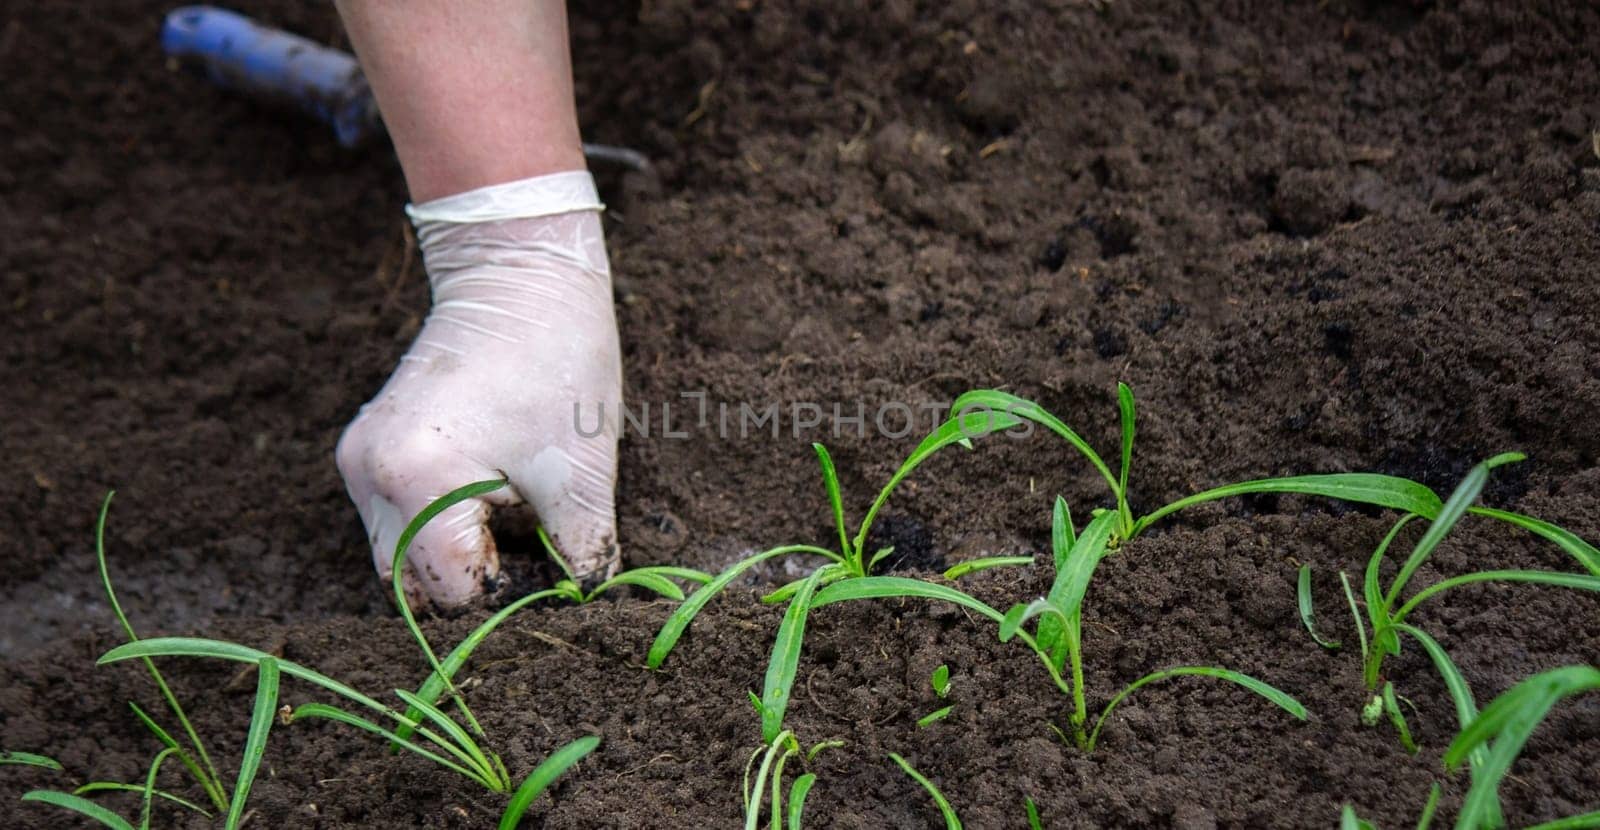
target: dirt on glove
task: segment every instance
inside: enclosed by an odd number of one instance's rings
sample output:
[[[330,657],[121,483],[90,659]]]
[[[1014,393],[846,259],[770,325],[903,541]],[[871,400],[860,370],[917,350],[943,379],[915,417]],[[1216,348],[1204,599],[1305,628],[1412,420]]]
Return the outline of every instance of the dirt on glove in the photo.
[[[1114,456],[1118,379],[1139,395],[1139,436],[1131,487],[1136,511],[1221,483],[1268,475],[1355,470],[1411,476],[1444,493],[1487,454],[1522,449],[1530,460],[1495,472],[1484,499],[1600,540],[1600,235],[1600,11],[1578,3],[1226,3],[1200,11],[1178,2],[667,2],[573,4],[578,96],[587,139],[636,147],[656,160],[656,178],[601,170],[630,400],[652,423],[624,439],[618,500],[625,560],[718,569],[757,549],[833,537],[810,441],[828,444],[856,519],[931,422],[891,439],[872,422],[887,403],[930,408],[974,387],[1000,387],[1037,400]],[[9,828],[61,828],[65,814],[15,801],[24,789],[141,778],[157,747],[125,704],[159,702],[136,665],[95,668],[93,658],[120,641],[94,572],[92,523],[105,490],[118,489],[108,539],[115,581],[140,633],[225,636],[318,668],[373,694],[418,683],[426,669],[371,572],[365,539],[331,460],[337,434],[384,379],[426,313],[426,286],[401,211],[404,185],[387,147],[343,152],[319,125],[219,93],[159,56],[160,4],[6,4],[0,15],[0,267],[8,333],[1,341],[0,482],[0,748],[46,752],[69,772],[0,768],[0,814]],[[1181,663],[1226,665],[1290,691],[1313,712],[1304,724],[1235,687],[1195,678],[1142,689],[1117,711],[1092,757],[1054,737],[1070,706],[1030,655],[969,614],[916,601],[835,605],[813,614],[789,721],[805,741],[845,740],[817,757],[809,823],[840,828],[941,827],[930,798],[884,757],[897,751],[942,788],[970,828],[1023,827],[1023,797],[1037,801],[1048,827],[1329,827],[1347,802],[1384,827],[1412,826],[1433,781],[1451,818],[1469,782],[1438,760],[1457,724],[1438,674],[1414,647],[1387,664],[1423,750],[1408,756],[1388,727],[1361,727],[1361,664],[1335,572],[1360,571],[1389,518],[1316,499],[1270,496],[1215,503],[1162,523],[1102,565],[1085,606],[1087,689],[1092,707],[1144,672]],[[515,774],[582,733],[605,741],[533,810],[529,827],[735,827],[743,766],[760,737],[745,691],[759,688],[780,609],[756,603],[756,590],[801,573],[800,562],[759,572],[709,607],[659,674],[641,665],[670,604],[629,596],[526,611],[484,645],[463,676],[474,709]],[[1000,608],[1044,592],[1050,502],[1061,493],[1081,519],[1106,502],[1104,483],[1064,443],[1043,434],[944,451],[891,498],[873,544],[896,546],[892,567],[920,576],[979,554],[1035,554],[1040,565],[975,579],[971,590]],[[493,827],[504,798],[338,726],[306,722],[275,730],[250,802],[252,827]],[[1524,586],[1466,588],[1429,601],[1414,618],[1446,646],[1482,703],[1535,671],[1600,660],[1600,599]],[[1600,808],[1600,697],[1566,703],[1537,731],[1501,792],[1512,826]],[[255,682],[237,666],[171,660],[162,663],[231,782]],[[1554,547],[1487,522],[1469,521],[1441,547],[1416,584],[1487,567],[1573,568]],[[512,585],[468,615],[427,625],[436,645],[453,644],[495,605],[549,579],[526,515],[497,522]],[[345,42],[331,5],[244,3],[243,12],[333,45]],[[1312,564],[1321,630],[1345,646],[1324,651],[1299,625],[1294,574]],[[926,679],[941,662],[952,668],[951,716],[922,730],[914,722],[938,706]],[[779,433],[738,434],[740,406],[780,406]],[[161,804],[157,826],[215,827]],[[816,404],[822,424],[795,428],[796,404]],[[175,763],[160,783],[198,797]],[[286,702],[317,697],[291,680]],[[103,801],[132,814],[132,795]]]

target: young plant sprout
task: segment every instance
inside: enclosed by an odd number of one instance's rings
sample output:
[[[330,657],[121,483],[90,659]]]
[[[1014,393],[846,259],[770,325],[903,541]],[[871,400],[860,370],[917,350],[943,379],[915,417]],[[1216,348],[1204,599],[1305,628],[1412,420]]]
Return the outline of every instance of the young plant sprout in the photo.
[[[933,672],[930,678],[930,684],[937,699],[944,700],[947,696],[950,689],[949,667],[942,663]],[[954,706],[946,705],[920,718],[916,723],[919,728],[927,726],[948,716]]]
[[[22,800],[46,804],[78,813],[111,828],[134,828],[133,824],[83,796],[95,793],[124,791],[142,794],[138,830],[149,830],[154,801],[157,797],[210,817],[211,812],[192,802],[155,787],[158,774],[165,761],[175,756],[200,786],[215,808],[226,814],[225,830],[235,830],[242,821],[246,802],[260,763],[275,712],[279,686],[279,669],[275,659],[264,654],[257,662],[258,686],[250,724],[238,773],[231,793],[223,784],[210,756],[166,680],[147,656],[142,660],[172,714],[181,725],[189,745],[180,744],[167,730],[135,703],[128,704],[135,716],[164,747],[152,760],[144,784],[103,781],[89,782],[69,793],[38,789],[25,794]],[[114,490],[105,497],[96,524],[96,555],[100,576],[109,604],[131,646],[142,643],[120,605],[110,580],[104,534]],[[29,753],[7,753],[0,757],[0,763],[20,763],[60,770],[60,764],[46,757]]]
[[[819,742],[803,752],[799,741],[792,731],[784,730],[772,741],[758,748],[746,764],[743,785],[743,803],[746,817],[745,830],[755,830],[759,827],[763,797],[770,789],[769,810],[771,830],[783,830],[786,820],[787,830],[801,830],[805,800],[818,778],[814,773],[803,773],[792,781],[785,801],[782,786],[783,769],[788,759],[801,756],[804,763],[810,763],[820,751],[844,745],[842,741],[832,740]],[[756,777],[752,783],[751,771],[757,769]],[[760,766],[756,766],[756,758],[761,758]],[[756,700],[758,711],[761,704]]]
[[[933,799],[945,821],[947,830],[961,830],[962,824],[953,809],[949,802],[936,785],[915,769],[906,759],[895,753],[891,753],[887,756],[893,761],[910,777],[924,788]]]
[[[570,576],[554,587],[519,600],[486,621],[442,662],[437,658],[406,602],[402,582],[407,547],[426,523],[452,505],[504,486],[503,480],[469,484],[439,498],[414,518],[398,539],[394,560],[392,588],[404,622],[433,670],[416,693],[395,689],[395,696],[409,708],[405,715],[341,682],[313,670],[242,645],[209,639],[173,637],[134,641],[110,651],[98,660],[102,664],[137,658],[146,660],[158,656],[186,656],[254,663],[262,666],[263,683],[271,671],[274,702],[278,672],[319,687],[378,716],[377,722],[334,705],[312,702],[277,712],[285,725],[306,717],[335,721],[383,738],[394,747],[411,751],[494,792],[513,794],[499,825],[504,830],[513,829],[529,807],[554,780],[598,746],[598,736],[582,737],[559,748],[516,786],[500,757],[479,742],[487,736],[452,679],[474,648],[512,613],[538,599],[555,596],[585,603],[615,585],[631,584],[681,598],[683,594],[667,577],[694,579],[710,577],[686,569],[664,568],[641,569],[622,574],[585,593]],[[246,755],[248,764],[258,763],[267,730],[253,722]],[[462,718],[459,723],[435,703],[447,694]],[[258,694],[257,713],[262,712],[263,698]]]
[[[1476,767],[1471,786],[1463,802],[1456,826],[1458,830],[1467,830],[1500,825],[1498,789],[1532,733],[1543,721],[1554,706],[1569,697],[1600,689],[1600,668],[1584,665],[1572,665],[1543,672],[1520,682],[1485,706],[1482,712],[1462,729],[1445,752],[1444,761],[1447,770],[1457,769],[1480,749],[1487,749],[1487,759]],[[1558,827],[1571,828],[1600,826],[1600,811],[1539,825],[1547,830]]]
[[[1058,497],[1053,508],[1052,543],[1056,575],[1048,595],[1030,603],[1014,605],[1000,620],[1000,637],[1003,642],[1019,636],[1037,653],[1059,688],[1073,699],[1073,710],[1069,718],[1074,742],[1085,752],[1092,752],[1107,718],[1117,705],[1131,693],[1148,684],[1183,676],[1203,676],[1229,681],[1258,694],[1304,721],[1308,713],[1298,701],[1273,687],[1247,675],[1218,667],[1184,666],[1156,671],[1137,679],[1112,697],[1090,729],[1089,725],[1082,657],[1082,606],[1097,565],[1106,557],[1120,514],[1100,510],[1080,535],[1075,533],[1066,501]],[[1026,637],[1025,623],[1039,617],[1034,638]],[[1070,684],[1062,675],[1070,669]]]

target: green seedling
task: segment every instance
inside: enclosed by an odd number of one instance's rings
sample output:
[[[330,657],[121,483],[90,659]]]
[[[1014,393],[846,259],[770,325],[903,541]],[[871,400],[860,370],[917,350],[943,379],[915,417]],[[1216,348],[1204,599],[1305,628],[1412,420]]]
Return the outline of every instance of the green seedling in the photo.
[[[786,823],[789,830],[801,830],[805,801],[817,778],[813,772],[802,773],[791,782],[786,803],[782,786],[783,768],[789,759],[799,757],[807,764],[821,751],[843,745],[842,741],[833,740],[820,742],[802,753],[801,745],[792,731],[784,730],[772,741],[758,748],[746,763],[743,784],[743,802],[746,819],[745,830],[755,830],[759,827],[763,796],[769,792],[770,830],[782,830]],[[757,771],[753,782],[751,776],[752,768]],[[755,703],[759,712],[761,702],[757,699]],[[760,766],[755,765],[757,758],[761,759]]]
[[[485,639],[515,613],[538,601],[555,598],[585,605],[618,586],[640,587],[674,601],[684,601],[685,595],[673,578],[704,585],[713,579],[710,575],[694,569],[670,566],[650,566],[623,571],[586,592],[564,557],[559,553],[543,528],[538,528],[538,535],[547,553],[565,576],[550,588],[534,592],[509,604],[484,621],[442,661],[438,660],[405,600],[401,581],[408,548],[415,535],[429,521],[459,502],[485,495],[505,486],[507,482],[502,479],[475,482],[456,489],[436,500],[416,516],[397,542],[391,577],[397,603],[408,628],[428,659],[432,671],[413,694],[427,704],[435,704],[445,693],[449,694],[475,734],[481,738],[483,732],[452,683],[455,675]],[[414,705],[406,710],[406,718],[419,722],[424,713]],[[400,738],[410,738],[414,728],[402,725],[394,730]],[[399,752],[402,746],[391,742],[391,752]]]
[[[1503,825],[1498,813],[1498,790],[1533,731],[1540,725],[1554,706],[1569,697],[1600,689],[1600,667],[1573,665],[1546,671],[1522,681],[1492,701],[1459,732],[1444,754],[1446,770],[1458,769],[1478,749],[1487,749],[1487,758],[1475,771],[1471,787],[1463,801],[1456,825],[1457,830],[1472,830]],[[1539,826],[1548,830],[1553,827],[1600,827],[1600,811],[1562,820]]]
[[[960,821],[949,802],[936,785],[919,772],[901,756],[891,752],[888,757],[893,761],[910,777],[924,788],[932,797],[945,821],[947,830],[961,830],[962,826]]]
[[[231,801],[216,767],[183,708],[163,676],[150,659],[143,659],[143,664],[155,683],[167,707],[179,724],[189,746],[181,745],[153,719],[134,706],[135,713],[162,744],[173,749],[179,761],[200,786],[217,811],[228,812],[231,808]],[[105,496],[96,524],[96,553],[99,572],[109,605],[130,643],[138,642],[139,638],[120,604],[113,588],[107,563],[105,532],[109,511],[115,492],[111,491]]]
[[[135,703],[128,704],[137,719],[164,746],[152,761],[144,784],[103,781],[90,782],[69,793],[35,789],[23,799],[77,812],[111,827],[133,827],[129,822],[83,796],[106,792],[134,792],[142,795],[138,830],[149,830],[153,801],[159,798],[209,816],[211,812],[192,802],[154,787],[158,773],[165,760],[176,757],[203,791],[213,807],[226,814],[225,830],[233,830],[241,824],[249,792],[258,770],[268,731],[274,715],[279,685],[277,662],[265,654],[257,662],[258,686],[249,730],[238,774],[231,792],[225,787],[214,763],[171,687],[149,657],[141,659],[173,717],[177,720],[188,743],[182,743]],[[130,645],[142,643],[121,606],[112,584],[107,561],[105,531],[114,492],[107,492],[96,522],[95,544],[98,569],[107,600]],[[60,770],[60,765],[47,757],[26,753],[6,753],[0,763],[22,763]]]
[[[562,561],[557,559],[570,576],[554,587],[524,598],[501,610],[477,629],[442,661],[438,659],[405,600],[402,580],[406,551],[418,532],[429,521],[453,505],[504,486],[504,480],[468,484],[436,500],[415,517],[399,537],[394,558],[392,589],[406,625],[433,671],[415,693],[396,688],[395,695],[408,709],[405,715],[339,681],[288,660],[275,660],[261,651],[237,644],[198,638],[160,638],[130,642],[100,657],[101,663],[166,656],[210,658],[276,666],[277,671],[319,687],[378,716],[377,722],[337,706],[316,702],[283,708],[278,717],[286,724],[305,718],[326,719],[365,731],[442,766],[494,792],[512,793],[501,827],[514,827],[530,804],[566,769],[593,750],[599,739],[593,736],[578,739],[560,748],[515,786],[499,755],[483,746],[484,731],[452,679],[474,649],[513,613],[539,599],[556,597],[584,603],[617,585],[636,585],[679,599],[683,592],[668,578],[709,579],[708,575],[686,569],[656,568],[626,572],[585,593]],[[447,695],[462,718],[459,723],[435,703]],[[257,732],[253,721],[252,740]]]
[[[947,665],[941,664],[933,672],[930,678],[930,684],[937,699],[942,700],[946,698],[950,689],[950,680],[949,669]],[[947,705],[932,712],[917,721],[917,727],[925,727],[948,716],[954,707]]]
[[[1318,644],[1329,649],[1338,649],[1341,645],[1339,641],[1325,639],[1317,633],[1315,622],[1314,602],[1311,589],[1311,578],[1312,574],[1310,565],[1303,565],[1299,568],[1297,582],[1297,601],[1300,617],[1307,631]]]
[[[1089,729],[1082,655],[1082,608],[1097,565],[1107,556],[1119,514],[1100,510],[1079,536],[1074,531],[1068,506],[1058,497],[1053,511],[1052,544],[1057,573],[1048,595],[1030,603],[1014,605],[1000,620],[1000,639],[1005,642],[1021,635],[1045,664],[1058,687],[1072,698],[1073,710],[1069,720],[1074,741],[1084,752],[1092,752],[1108,716],[1123,699],[1142,686],[1178,677],[1203,676],[1235,683],[1269,700],[1303,721],[1308,713],[1298,701],[1275,688],[1247,675],[1218,667],[1186,666],[1156,671],[1137,679],[1113,696]],[[1024,624],[1037,617],[1036,636],[1027,639]],[[1070,669],[1070,684],[1062,676]]]
[[[1402,595],[1410,580],[1462,518],[1470,512],[1501,519],[1524,529],[1533,529],[1544,537],[1564,540],[1563,547],[1582,564],[1590,565],[1587,543],[1562,529],[1528,517],[1505,519],[1513,514],[1473,506],[1494,467],[1523,460],[1521,453],[1503,453],[1474,466],[1438,512],[1430,517],[1411,512],[1401,516],[1371,555],[1364,574],[1363,591],[1372,640],[1364,655],[1363,679],[1370,691],[1378,689],[1384,657],[1399,654],[1398,628],[1420,604],[1441,593],[1461,586],[1485,582],[1521,582],[1600,591],[1600,569],[1591,575],[1525,570],[1496,570],[1476,572],[1449,578],[1424,588],[1402,603]],[[1380,572],[1386,552],[1404,527],[1417,518],[1431,519],[1428,527],[1392,580],[1387,590],[1382,589]]]

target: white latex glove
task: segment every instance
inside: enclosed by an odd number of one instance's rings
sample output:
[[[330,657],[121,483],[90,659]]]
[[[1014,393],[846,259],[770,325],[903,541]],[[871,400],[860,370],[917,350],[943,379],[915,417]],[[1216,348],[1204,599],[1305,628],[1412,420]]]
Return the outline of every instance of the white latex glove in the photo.
[[[405,585],[411,605],[457,606],[477,596],[499,573],[497,548],[486,525],[491,505],[530,503],[556,546],[580,576],[611,574],[620,560],[615,531],[616,428],[621,398],[620,352],[597,196],[590,174],[580,171],[536,177],[409,206],[432,286],[433,306],[418,336],[380,393],[364,406],[338,442],[337,463],[368,532],[378,573],[389,580],[395,543],[410,519],[435,499],[466,483],[505,476],[510,487],[448,509],[425,527],[408,549]]]

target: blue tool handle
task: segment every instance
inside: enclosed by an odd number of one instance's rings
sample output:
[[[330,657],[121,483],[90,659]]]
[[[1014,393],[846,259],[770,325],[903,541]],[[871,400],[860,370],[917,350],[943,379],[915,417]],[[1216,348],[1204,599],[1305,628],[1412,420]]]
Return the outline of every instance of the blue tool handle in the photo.
[[[349,54],[279,30],[269,28],[235,12],[208,6],[187,6],[168,13],[162,29],[162,46],[169,56],[203,69],[216,85],[262,98],[284,102],[310,113],[331,126],[343,146],[355,146],[383,130],[371,92],[354,57]]]

